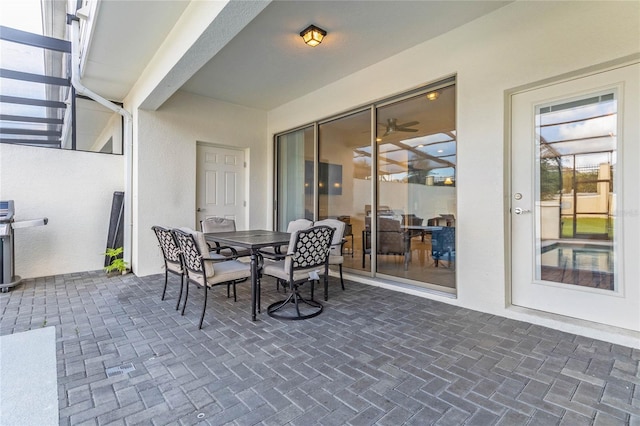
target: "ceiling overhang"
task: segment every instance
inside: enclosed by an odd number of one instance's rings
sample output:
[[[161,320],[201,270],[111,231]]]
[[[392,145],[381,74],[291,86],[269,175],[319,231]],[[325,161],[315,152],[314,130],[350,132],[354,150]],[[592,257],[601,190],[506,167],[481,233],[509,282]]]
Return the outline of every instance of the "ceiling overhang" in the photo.
[[[511,1],[231,1],[208,2],[160,1],[151,0],[122,2],[102,1],[85,75],[85,83],[95,91],[113,100],[121,100],[144,85],[139,101],[143,109],[158,109],[175,91],[180,90],[254,108],[269,110],[321,88],[347,76],[454,29],[506,5]],[[298,33],[310,24],[316,24],[329,32],[320,46],[310,48],[304,44]]]

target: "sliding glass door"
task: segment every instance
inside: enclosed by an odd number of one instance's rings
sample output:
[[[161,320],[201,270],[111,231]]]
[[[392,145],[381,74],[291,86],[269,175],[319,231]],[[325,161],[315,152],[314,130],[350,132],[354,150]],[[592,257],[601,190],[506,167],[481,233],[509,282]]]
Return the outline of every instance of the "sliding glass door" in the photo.
[[[319,219],[336,218],[345,222],[345,243],[343,252],[345,256],[345,267],[370,271],[370,263],[362,263],[363,255],[363,233],[365,229],[364,216],[366,206],[371,204],[371,175],[372,167],[371,144],[371,108],[363,111],[319,124],[318,201]]]
[[[276,137],[277,176],[277,229],[285,230],[289,221],[300,218],[314,219],[335,218],[346,222],[344,268],[351,272],[373,276],[390,277],[394,280],[453,292],[455,287],[456,243],[456,148],[455,85],[453,79],[446,82],[311,125]]]
[[[376,216],[377,220],[377,273],[453,288],[455,284],[456,146],[455,105],[455,86],[451,85],[377,107],[377,131],[376,135],[378,200]]]
[[[276,217],[278,230],[286,230],[289,221],[301,218],[314,220],[313,183],[314,143],[314,129],[312,125],[277,137],[277,160],[276,164],[277,170],[276,176],[277,186],[277,205]]]

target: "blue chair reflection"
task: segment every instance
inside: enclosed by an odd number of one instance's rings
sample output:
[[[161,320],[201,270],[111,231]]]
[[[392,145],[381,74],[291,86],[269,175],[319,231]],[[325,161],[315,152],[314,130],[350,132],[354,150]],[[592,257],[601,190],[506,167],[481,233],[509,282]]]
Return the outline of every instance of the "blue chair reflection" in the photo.
[[[446,259],[450,268],[452,262],[455,258],[455,227],[443,227],[442,229],[433,231],[432,236],[432,256],[437,268],[441,259]]]

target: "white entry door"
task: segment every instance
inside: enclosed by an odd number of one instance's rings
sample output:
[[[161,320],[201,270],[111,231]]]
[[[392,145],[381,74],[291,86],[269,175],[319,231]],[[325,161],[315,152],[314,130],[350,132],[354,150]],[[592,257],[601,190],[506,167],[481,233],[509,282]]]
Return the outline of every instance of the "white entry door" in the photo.
[[[640,111],[638,106],[640,97],[640,64],[635,64],[512,95],[512,184],[511,203],[512,235],[512,303],[519,306],[632,330],[640,331]]]
[[[245,169],[244,151],[218,147],[202,144],[197,144],[197,161],[196,218],[198,224],[207,217],[217,216],[235,220],[237,229],[242,230],[246,229]]]

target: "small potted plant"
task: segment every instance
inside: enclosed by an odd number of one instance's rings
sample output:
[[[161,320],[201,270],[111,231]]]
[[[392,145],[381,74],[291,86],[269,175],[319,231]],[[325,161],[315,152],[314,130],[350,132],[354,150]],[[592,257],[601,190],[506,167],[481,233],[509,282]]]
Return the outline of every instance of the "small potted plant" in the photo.
[[[119,247],[117,248],[108,248],[104,255],[108,256],[110,260],[109,265],[105,266],[104,269],[109,276],[119,274],[126,274],[127,270],[128,263],[122,259],[123,247]]]

